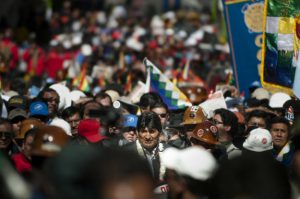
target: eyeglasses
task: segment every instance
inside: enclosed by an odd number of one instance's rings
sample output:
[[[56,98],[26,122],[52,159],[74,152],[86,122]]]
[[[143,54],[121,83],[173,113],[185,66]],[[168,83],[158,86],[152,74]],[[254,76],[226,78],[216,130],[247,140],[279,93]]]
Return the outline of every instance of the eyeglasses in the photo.
[[[161,118],[166,118],[167,114],[168,113],[164,113],[160,114],[156,114]]]

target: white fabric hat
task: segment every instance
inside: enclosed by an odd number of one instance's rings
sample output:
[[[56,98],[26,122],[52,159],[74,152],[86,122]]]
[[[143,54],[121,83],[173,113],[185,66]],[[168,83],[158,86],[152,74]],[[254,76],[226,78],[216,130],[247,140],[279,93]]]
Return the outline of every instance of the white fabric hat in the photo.
[[[60,99],[60,101],[58,107],[59,110],[62,110],[70,106],[71,106],[72,102],[71,101],[70,95],[70,91],[68,87],[63,84],[65,83],[61,82],[59,83],[57,83],[50,86],[50,88],[54,89],[58,94]]]
[[[270,94],[266,89],[262,88],[258,88],[252,93],[251,97],[254,98],[258,99],[256,100],[270,99]]]
[[[265,129],[259,128],[255,128],[257,129],[252,130],[246,140],[244,141],[243,146],[246,149],[256,152],[261,152],[273,149],[272,137],[269,131]]]
[[[172,149],[164,151],[161,157],[162,164],[166,167],[174,170],[180,175],[188,176],[198,180],[204,181],[210,178],[216,170],[218,166],[216,161],[212,154],[202,148],[195,146],[184,149],[185,150],[180,150]]]
[[[118,92],[114,90],[108,90],[104,92],[109,95],[111,97],[112,101],[113,102],[120,99],[120,96]]]
[[[88,44],[83,44],[81,47],[81,53],[85,56],[90,56],[92,53],[92,47]]]
[[[67,135],[72,136],[71,131],[71,127],[69,123],[62,119],[58,118],[54,118],[50,123],[50,125],[59,127],[63,129],[66,133]]]
[[[273,108],[283,108],[283,104],[287,101],[291,99],[291,97],[287,94],[282,92],[279,92],[275,93],[270,97],[269,106]]]
[[[177,163],[177,157],[180,152],[180,150],[172,147],[170,148],[168,148],[162,153],[160,159],[161,157],[161,164],[165,166],[166,168],[176,170],[176,166],[175,166]]]
[[[78,90],[74,90],[70,92],[70,97],[73,102],[75,102],[81,98],[82,97],[86,97],[86,96],[82,91]]]

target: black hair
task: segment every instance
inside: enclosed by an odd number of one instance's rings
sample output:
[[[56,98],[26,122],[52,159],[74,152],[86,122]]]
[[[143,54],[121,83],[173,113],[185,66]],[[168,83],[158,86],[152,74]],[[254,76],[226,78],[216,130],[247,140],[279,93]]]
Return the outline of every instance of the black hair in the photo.
[[[27,138],[27,137],[32,136],[34,137],[36,134],[36,132],[37,128],[33,128],[31,129],[30,129],[26,132],[24,136],[24,140],[28,139]]]
[[[269,129],[270,125],[270,121],[271,117],[272,117],[274,116],[264,111],[260,110],[254,110],[246,114],[245,121],[246,125],[249,122],[252,117],[264,118],[263,119],[265,120],[267,129]]]
[[[274,124],[281,123],[285,124],[288,128],[288,132],[290,135],[290,129],[291,127],[289,121],[283,117],[277,116],[273,118],[272,118],[270,122],[270,126],[272,126]]]
[[[146,128],[151,129],[155,129],[159,131],[160,132],[162,132],[162,127],[159,116],[156,113],[152,112],[144,112],[139,116],[137,124],[137,130],[139,131]]]
[[[159,102],[163,102],[162,98],[156,93],[154,92],[148,92],[150,93],[146,93],[142,95],[139,102],[139,106],[142,107],[150,107],[154,105],[155,103]]]
[[[60,97],[56,90],[53,89],[49,87],[47,87],[45,88],[41,91],[40,92],[37,97],[38,98],[43,100],[43,95],[47,92],[55,92],[57,95],[60,101]]]
[[[155,108],[164,108],[168,113],[168,107],[165,103],[161,101],[162,102],[158,102],[150,106],[150,108],[151,110]]]
[[[68,118],[76,114],[77,112],[80,116],[81,115],[80,112],[80,108],[73,106],[72,106],[65,108],[62,112],[62,119],[66,120]]]
[[[106,94],[108,93],[102,92],[100,92],[96,94],[94,98],[95,100],[97,98],[102,99],[109,98],[110,102],[110,104],[112,104],[112,100],[110,96],[111,95]]]
[[[288,120],[283,117],[277,116],[273,118],[272,118],[270,122],[271,125],[277,123],[283,123],[287,125],[289,128],[290,126],[290,124]]]
[[[84,114],[85,107],[89,104],[92,103],[98,104],[100,108],[101,106],[102,108],[102,105],[93,99],[91,100],[90,100],[86,102],[82,105],[81,104],[80,113],[81,118],[83,118]]]
[[[231,127],[229,133],[233,139],[238,132],[238,119],[236,115],[232,112],[226,109],[222,108],[219,109],[216,109],[214,112],[215,115],[218,114],[221,116],[223,123],[225,126],[227,125]]]

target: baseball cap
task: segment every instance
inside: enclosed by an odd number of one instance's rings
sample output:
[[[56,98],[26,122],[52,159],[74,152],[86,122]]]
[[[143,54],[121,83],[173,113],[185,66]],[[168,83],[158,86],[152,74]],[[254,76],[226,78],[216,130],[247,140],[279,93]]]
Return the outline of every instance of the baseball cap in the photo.
[[[255,89],[253,93],[251,95],[252,98],[256,98],[257,100],[270,99],[270,94],[266,89],[262,88],[258,88],[256,89]]]
[[[44,116],[48,116],[49,112],[48,114],[48,108],[46,104],[47,103],[45,103],[41,101],[39,101],[31,103],[29,108],[30,116],[40,115]]]
[[[292,98],[287,94],[282,92],[278,92],[271,95],[269,102],[269,106],[272,108],[283,108],[284,103]]]
[[[112,101],[113,102],[119,99],[120,97],[119,93],[117,91],[113,90],[106,90],[105,93],[109,95],[111,97]]]
[[[126,114],[128,115],[124,115],[123,126],[124,127],[132,127],[136,128],[137,126],[138,117],[136,115],[130,114]]]
[[[79,135],[85,138],[89,141],[93,143],[95,143],[102,140],[106,138],[106,137],[101,135],[100,132],[100,124],[97,120],[93,119],[85,119],[81,121],[80,122],[78,126],[78,135]]]
[[[59,127],[63,129],[67,135],[72,136],[71,129],[71,128],[70,124],[66,121],[60,118],[54,118],[50,123],[50,125]]]
[[[166,168],[174,170],[180,175],[184,176],[188,176],[197,180],[204,181],[210,178],[218,168],[217,162],[211,153],[201,148],[196,146],[192,146],[182,150],[172,148],[168,148],[162,153],[161,158],[161,162]]]
[[[8,107],[9,109],[18,108],[26,109],[27,107],[27,101],[25,97],[24,96],[16,95],[17,96],[12,96],[8,101]]]
[[[8,119],[11,120],[16,119],[14,118],[20,117],[25,118],[23,119],[27,118],[27,114],[25,110],[20,108],[16,108],[12,110],[8,113]]]
[[[250,131],[249,135],[245,141],[244,140],[243,147],[246,149],[256,152],[261,152],[273,149],[272,137],[269,131],[265,129],[259,128],[257,128]]]

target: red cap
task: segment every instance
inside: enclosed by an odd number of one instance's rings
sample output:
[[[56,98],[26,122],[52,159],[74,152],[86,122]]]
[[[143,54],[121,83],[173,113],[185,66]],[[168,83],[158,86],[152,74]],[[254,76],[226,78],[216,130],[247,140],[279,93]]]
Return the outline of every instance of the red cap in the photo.
[[[93,143],[97,142],[101,140],[106,139],[106,137],[101,135],[100,132],[100,124],[97,120],[93,119],[85,119],[81,121],[80,122],[78,128],[78,135],[79,135],[86,138],[89,141]]]

